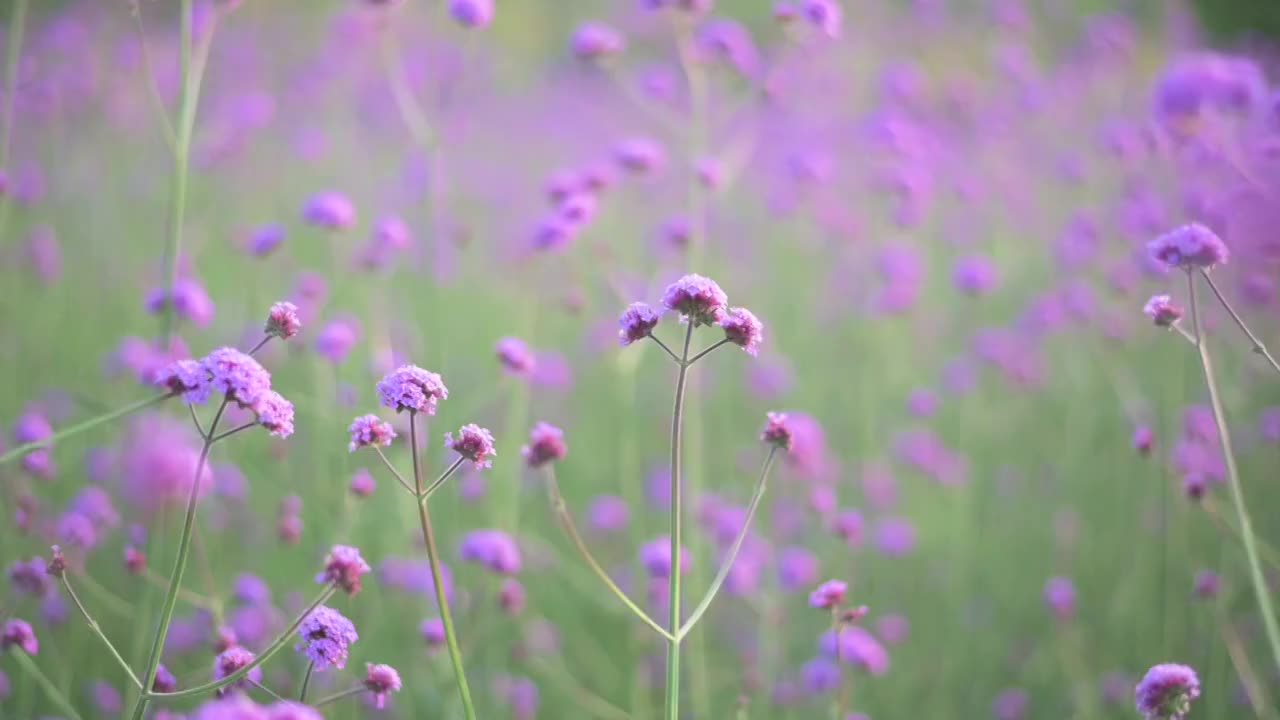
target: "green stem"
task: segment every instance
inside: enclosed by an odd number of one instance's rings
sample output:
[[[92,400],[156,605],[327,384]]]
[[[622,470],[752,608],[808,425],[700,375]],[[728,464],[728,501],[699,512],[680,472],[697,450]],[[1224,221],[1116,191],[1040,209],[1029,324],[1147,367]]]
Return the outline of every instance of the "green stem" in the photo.
[[[688,360],[688,364],[692,365],[715,350],[731,341],[727,338],[725,338],[708,347]]]
[[[168,235],[164,248],[163,263],[166,273],[166,297],[170,299],[165,304],[162,316],[161,344],[166,348],[173,330],[174,320],[172,293],[178,273],[188,186],[190,151],[202,80],[213,33],[212,27],[207,30],[198,50],[193,56],[192,40],[193,26],[192,0],[180,0],[180,61],[181,87],[179,117],[173,150],[173,184],[168,215]]]
[[[252,687],[262,691],[276,701],[285,701],[285,699],[273,690],[259,682],[253,681],[249,681]]]
[[[563,528],[586,563],[616,597],[634,614],[647,625],[669,641],[674,639],[671,633],[652,618],[641,608],[616,584],[608,573],[596,559],[581,536],[559,489],[554,470],[549,464],[545,469],[548,494],[555,513]]]
[[[0,140],[0,169],[8,170],[15,117],[17,87],[29,0],[14,0],[8,28],[4,104],[3,136]]]
[[[20,457],[34,450],[50,446],[59,441],[158,403],[173,396],[167,393],[141,400],[57,431],[47,438],[22,444],[12,448],[0,456],[0,466]]]
[[[428,502],[417,502],[421,529],[429,561],[435,594],[440,614],[448,650],[465,716],[469,720],[476,720],[477,717],[465,674],[463,660],[453,624],[440,567],[439,555],[428,509]],[[415,491],[421,496],[424,490],[419,457],[416,424],[416,413],[410,413],[410,426],[411,450],[413,462]]]
[[[1257,601],[1274,663],[1280,669],[1280,632],[1269,597],[1269,593],[1261,567],[1251,522],[1247,510],[1230,438],[1209,352],[1199,320],[1195,289],[1194,276],[1188,270],[1187,279],[1193,328],[1197,343],[1197,347],[1205,377],[1228,477],[1231,495]]]
[[[113,644],[106,636],[99,624],[90,614],[71,586],[68,576],[64,571],[60,578],[66,591],[94,634],[99,637],[108,650],[126,674],[135,687],[142,689],[142,684],[127,662]]]
[[[14,648],[11,654],[16,657],[19,664],[23,666],[25,670],[31,674],[42,687],[50,700],[63,713],[67,716],[68,720],[82,720],[82,718],[67,698],[41,670],[32,658],[20,649]]]
[[[755,514],[766,490],[768,474],[775,460],[777,447],[772,446],[764,462],[752,497],[748,506],[743,525],[722,562],[721,567],[704,597],[684,622],[677,635],[681,639],[688,634],[709,608],[722,586],[731,570],[749,531]]]
[[[169,693],[148,693],[149,697],[160,699],[174,699],[207,694],[219,690],[240,680],[249,674],[252,670],[266,662],[290,642],[301,623],[317,608],[325,603],[337,590],[336,585],[328,584],[308,607],[302,611],[286,629],[264,650],[256,655],[252,661],[224,678],[193,687]]]
[[[677,363],[681,363],[681,358],[677,355],[663,342],[657,337],[650,334],[647,337],[656,343],[671,359]]]
[[[459,457],[435,480],[420,493],[417,494],[420,503],[426,503],[430,496],[437,490],[452,476],[465,460],[465,457]]]
[[[299,693],[299,702],[305,703],[310,681],[315,669],[315,663],[313,659],[308,665],[302,681]]]
[[[670,530],[669,633],[673,636],[668,640],[665,710],[665,720],[679,720],[679,704],[681,599],[680,589],[681,583],[682,501],[681,465],[682,461],[682,428],[684,409],[684,400],[687,382],[689,349],[695,322],[690,317],[686,330],[676,388],[671,428],[670,491]]]
[[[1252,343],[1252,351],[1264,357],[1275,371],[1280,373],[1280,364],[1271,354],[1260,339],[1253,333],[1233,307],[1221,292],[1207,270],[1201,268],[1200,273],[1214,294],[1236,324],[1244,333]]]
[[[142,720],[151,695],[150,690],[154,684],[164,645],[181,588],[182,581],[190,551],[202,474],[206,465],[212,443],[211,439],[228,404],[228,400],[224,398],[213,418],[201,449],[192,481],[175,563],[169,582],[156,632],[153,639],[143,683],[143,692],[135,704],[132,714],[133,720]]]
[[[139,0],[134,0],[132,10],[138,34],[143,71],[146,76],[146,85],[149,97],[160,120],[161,126],[167,146],[172,151],[175,146],[175,133],[157,86],[153,63],[151,57],[141,14],[141,6]]]
[[[831,706],[833,720],[843,720],[844,713],[843,680],[844,676],[842,663],[840,642],[841,636],[840,608],[834,605],[831,610],[831,617],[834,649],[835,655],[835,664],[838,675],[837,685],[834,691]]]
[[[414,489],[405,479],[401,474],[390,462],[381,448],[375,445],[373,448],[385,466],[391,473],[403,488],[411,494],[416,496],[417,492]]]
[[[319,708],[345,698],[365,692],[366,688],[362,685],[324,697],[312,704],[312,707]]]

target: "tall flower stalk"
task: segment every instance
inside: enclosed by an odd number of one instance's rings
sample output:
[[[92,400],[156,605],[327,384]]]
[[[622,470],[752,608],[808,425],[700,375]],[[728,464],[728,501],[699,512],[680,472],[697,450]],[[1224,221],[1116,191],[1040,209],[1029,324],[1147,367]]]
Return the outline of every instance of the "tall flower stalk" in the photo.
[[[669,523],[671,570],[668,587],[669,617],[668,629],[672,636],[668,641],[666,673],[665,719],[678,720],[679,713],[680,650],[681,637],[677,634],[682,623],[681,606],[681,574],[680,569],[682,542],[683,487],[682,482],[682,432],[684,412],[684,403],[689,367],[689,349],[694,327],[694,322],[688,322],[679,363],[671,425],[670,480],[670,516]]]

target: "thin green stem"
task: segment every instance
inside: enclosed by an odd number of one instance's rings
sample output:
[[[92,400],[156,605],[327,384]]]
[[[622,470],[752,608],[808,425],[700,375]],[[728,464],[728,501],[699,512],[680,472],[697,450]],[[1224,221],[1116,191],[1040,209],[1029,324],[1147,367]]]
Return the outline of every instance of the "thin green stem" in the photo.
[[[1252,351],[1264,357],[1276,373],[1280,373],[1280,365],[1261,341],[1249,328],[1231,304],[1225,297],[1214,282],[1209,272],[1201,268],[1200,273],[1214,294],[1236,324],[1252,343]]]
[[[15,0],[10,14],[7,43],[4,105],[3,136],[0,140],[0,169],[8,170],[15,117],[17,90],[29,0]]]
[[[131,8],[138,34],[142,64],[142,69],[146,76],[146,85],[150,99],[159,118],[166,143],[172,152],[176,142],[174,129],[159,92],[156,82],[156,77],[142,20],[140,0],[134,0]]]
[[[1223,408],[1212,366],[1211,358],[1200,322],[1193,274],[1188,269],[1187,280],[1193,328],[1204,374],[1227,472],[1231,495],[1257,601],[1274,663],[1280,670],[1280,628],[1277,624],[1260,562],[1252,525],[1248,514]]]
[[[1263,683],[1261,683],[1250,661],[1242,639],[1232,626],[1227,618],[1223,617],[1219,619],[1220,633],[1232,664],[1239,676],[1247,697],[1257,716],[1265,720],[1275,720],[1277,716]]]
[[[453,624],[440,567],[439,554],[429,514],[427,502],[417,502],[421,528],[432,576],[434,593],[437,601],[449,654],[465,716],[469,720],[473,720],[477,718],[466,677],[463,660]],[[416,413],[410,413],[410,435],[414,474],[414,489],[420,497],[424,489],[419,454],[416,425]]]
[[[460,467],[466,458],[459,457],[435,480],[421,492],[418,496],[420,503],[426,503],[430,496],[446,482]]]
[[[164,645],[181,588],[182,580],[190,552],[201,480],[212,444],[210,437],[214,434],[229,401],[224,398],[210,424],[209,431],[202,445],[192,481],[181,535],[174,567],[170,577],[157,628],[149,655],[143,685],[144,691],[139,697],[132,711],[132,720],[142,720],[151,695],[150,690],[154,684]]]
[[[650,334],[647,337],[655,342],[671,359],[677,363],[681,363],[681,358],[672,351],[667,345],[654,335]]]
[[[47,438],[22,444],[12,448],[0,456],[0,466],[35,450],[50,446],[59,441],[158,403],[173,396],[167,393],[141,400],[57,431]]]
[[[250,680],[249,683],[255,688],[262,691],[276,701],[284,701],[285,699],[280,695],[260,682]]]
[[[695,324],[691,318],[686,329],[676,387],[671,427],[670,490],[670,534],[669,631],[672,636],[668,642],[665,705],[665,720],[679,720],[680,642],[679,630],[681,623],[681,566],[683,490],[682,483],[682,430],[685,394],[689,367],[688,363],[689,349]]]
[[[208,694],[230,685],[242,679],[254,669],[263,664],[291,642],[300,624],[317,608],[325,603],[337,590],[337,586],[331,583],[325,586],[313,602],[297,616],[289,626],[264,650],[256,655],[250,663],[221,679],[197,686],[168,693],[149,692],[148,697],[160,699],[174,699]]]
[[[385,455],[381,448],[377,446],[373,446],[373,448],[385,466],[392,474],[402,487],[411,494],[416,496],[417,492],[404,478],[398,470],[393,466]]]
[[[257,344],[246,353],[251,356],[253,355],[267,344],[275,336],[268,334],[263,337]]]
[[[842,625],[840,621],[840,610],[839,606],[832,606],[831,615],[835,663],[837,674],[837,685],[834,691],[831,706],[833,720],[843,720],[845,712],[843,692],[844,678],[840,644]]]
[[[575,522],[560,491],[553,467],[547,465],[544,470],[549,498],[557,518],[577,550],[592,570],[616,597],[634,614],[643,622],[670,642],[674,639],[673,635],[664,628],[633,601],[614,581],[593,555],[577,529]]]
[[[132,619],[135,615],[135,610],[129,602],[119,597],[104,587],[87,574],[79,576],[81,581],[92,597],[96,597],[101,605],[109,612],[118,617]]]
[[[728,338],[724,338],[695,355],[686,362],[690,365],[692,365],[712,352],[722,346],[731,342]]]
[[[299,694],[299,702],[305,703],[310,681],[314,672],[315,666],[314,660],[308,663],[308,665],[301,683]]]
[[[194,426],[201,437],[207,437],[207,434],[200,420],[194,404],[188,403],[187,406]]]
[[[215,443],[241,432],[257,426],[258,422],[248,422],[230,430],[223,432],[212,438],[211,443]]]
[[[677,635],[681,640],[687,635],[710,607],[730,572],[752,525],[753,518],[766,491],[768,474],[775,460],[777,447],[772,446],[764,462],[752,497],[748,505],[743,524],[723,560],[720,568],[706,594],[684,622]]]
[[[694,45],[694,20],[682,14],[673,14],[678,55],[686,80],[689,96],[689,107],[687,148],[688,160],[688,192],[690,235],[688,246],[690,267],[699,271],[705,253],[707,240],[706,193],[697,175],[695,165],[705,151],[708,120],[709,97],[706,73],[697,56],[697,51]]]
[[[72,704],[50,679],[42,672],[34,660],[25,652],[15,647],[11,653],[24,668],[28,672],[32,675],[41,686],[52,703],[58,707],[60,712],[64,713],[69,720],[82,720],[81,715],[77,712]]]
[[[360,694],[367,689],[361,685],[324,697],[312,704],[312,707],[319,708],[345,698]]]
[[[161,345],[167,347],[174,325],[174,305],[172,295],[178,274],[188,187],[190,152],[201,86],[210,45],[214,31],[211,25],[194,53],[192,45],[193,23],[192,0],[180,0],[180,67],[181,85],[179,117],[173,150],[172,189],[168,214],[168,234],[164,248],[163,263],[166,274],[166,301],[162,315]]]
[[[91,630],[102,642],[126,674],[135,687],[142,689],[142,684],[127,662],[113,644],[106,636],[99,624],[90,614],[71,586],[67,573],[64,571],[60,577],[63,586]]]

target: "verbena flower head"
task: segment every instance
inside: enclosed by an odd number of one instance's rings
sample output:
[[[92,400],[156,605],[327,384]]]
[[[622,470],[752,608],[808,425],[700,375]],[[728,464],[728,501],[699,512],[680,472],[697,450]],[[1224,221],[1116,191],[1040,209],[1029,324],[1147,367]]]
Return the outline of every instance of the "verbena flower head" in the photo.
[[[633,174],[640,175],[657,171],[665,164],[666,158],[665,150],[659,143],[651,139],[643,137],[637,137],[623,140],[615,147],[614,154],[615,160],[621,168]]]
[[[507,578],[501,584],[498,595],[498,603],[501,609],[508,615],[519,615],[526,606],[526,595],[523,585],[517,580],[513,578]]]
[[[514,574],[519,572],[522,566],[522,556],[518,545],[512,536],[503,531],[494,529],[482,529],[470,532],[462,538],[459,553],[462,560],[481,564],[493,572],[501,574]]]
[[[837,580],[829,580],[823,583],[810,594],[809,599],[810,607],[822,609],[831,609],[844,603],[847,591],[847,583]]]
[[[1145,425],[1140,425],[1134,429],[1131,442],[1134,449],[1144,456],[1150,455],[1155,445],[1155,436],[1151,428]]]
[[[173,394],[182,396],[183,400],[189,404],[202,404],[207,401],[211,391],[210,375],[202,363],[191,359],[175,361],[160,370],[155,379],[155,385],[166,389]]]
[[[34,557],[27,561],[19,560],[14,562],[8,569],[8,577],[11,585],[16,592],[36,597],[42,597],[52,586],[47,569],[47,563],[43,558]]]
[[[685,322],[692,322],[694,326],[718,324],[725,316],[728,300],[726,295],[714,281],[696,274],[691,274],[683,277],[666,288],[661,303],[668,309],[679,313]]]
[[[58,545],[51,546],[51,553],[50,558],[46,565],[46,573],[52,577],[61,578],[65,572],[67,567],[67,562],[64,554]]]
[[[595,531],[607,533],[621,531],[629,525],[630,513],[629,506],[623,498],[613,495],[601,495],[592,499],[586,510],[586,517],[588,526]]]
[[[490,467],[492,463],[487,458],[496,455],[493,436],[488,430],[475,424],[469,424],[461,427],[457,439],[453,437],[452,433],[445,433],[445,447],[453,450],[467,460],[471,461],[477,470]]]
[[[269,391],[271,382],[270,375],[255,359],[240,351],[229,347],[222,347],[211,352],[200,361],[209,374],[211,389],[224,393],[227,399],[238,404],[242,407],[250,407],[264,394]]]
[[[839,37],[842,29],[843,15],[841,7],[836,0],[801,0],[800,7],[800,12],[804,20],[825,36],[834,39]]]
[[[366,447],[388,447],[397,435],[390,423],[373,414],[367,414],[355,418],[349,426],[350,439],[348,447],[350,452]]]
[[[1147,720],[1183,720],[1190,711],[1191,702],[1200,696],[1200,684],[1196,672],[1190,667],[1179,664],[1158,664],[1149,669],[1147,673],[1135,688],[1135,703],[1137,711]]]
[[[1191,223],[1177,228],[1148,242],[1147,248],[1152,258],[1170,267],[1209,269],[1219,264],[1225,264],[1229,258],[1229,250],[1220,237],[1207,227],[1197,223]]]
[[[530,467],[536,468],[564,458],[567,452],[567,447],[564,441],[564,432],[560,428],[545,422],[538,422],[531,430],[528,444],[522,447],[521,453]]]
[[[788,421],[787,413],[777,412],[768,412],[767,421],[760,435],[760,439],[764,442],[785,451],[790,451],[792,444],[792,433]]]
[[[378,709],[384,709],[386,696],[392,692],[398,692],[401,688],[401,679],[398,673],[392,666],[383,664],[367,664],[364,686],[374,695],[375,704]]]
[[[446,641],[443,622],[440,617],[423,619],[419,629],[423,638],[429,647],[441,647]]]
[[[1170,328],[1183,317],[1184,313],[1182,308],[1173,302],[1172,298],[1168,295],[1153,295],[1144,306],[1143,311],[1158,327]]]
[[[763,325],[754,314],[744,308],[737,307],[730,309],[720,321],[720,326],[724,329],[726,338],[730,342],[741,347],[748,355],[757,356],[759,346],[763,339]]]
[[[650,335],[653,329],[658,324],[662,313],[645,303],[637,302],[628,306],[619,319],[619,331],[618,335],[620,344],[625,347]]]
[[[534,353],[524,341],[515,337],[504,337],[497,341],[495,348],[495,353],[500,363],[507,372],[517,375],[529,375],[534,369],[536,361]]]
[[[344,669],[348,654],[348,647],[359,639],[354,624],[339,612],[327,606],[320,606],[307,615],[298,628],[301,641],[294,649],[303,653],[312,661],[316,670],[323,670],[330,666]]]
[[[493,21],[494,10],[494,0],[450,0],[448,8],[451,16],[462,26],[468,28],[483,28]]]
[[[1219,576],[1211,570],[1205,569],[1198,572],[1195,577],[1193,585],[1195,595],[1200,598],[1205,599],[1216,597],[1221,589],[1221,582]]]
[[[170,670],[162,663],[157,666],[155,678],[152,687],[152,691],[161,693],[174,692],[178,687],[177,680]]]
[[[276,249],[284,240],[286,236],[286,231],[283,225],[273,223],[260,226],[252,231],[248,239],[247,248],[250,254],[259,257],[264,257]]]
[[[618,54],[625,49],[625,40],[619,32],[610,26],[597,22],[587,22],[577,28],[570,39],[570,49],[574,56],[586,60],[595,60]]]
[[[350,228],[356,223],[357,215],[355,206],[347,196],[337,191],[321,191],[312,196],[306,201],[302,213],[304,221],[315,226],[331,230],[341,230]]]
[[[0,651],[4,651],[12,647],[17,647],[29,655],[38,654],[39,644],[31,625],[24,620],[13,618],[4,622],[3,626],[0,626]]]
[[[350,492],[357,497],[363,498],[371,496],[376,488],[376,483],[371,473],[365,468],[359,468],[352,476],[349,486]]]
[[[370,571],[370,567],[362,558],[358,549],[352,546],[334,545],[325,560],[324,571],[316,576],[316,581],[321,583],[332,582],[349,595],[353,595],[359,592],[361,585],[360,577]]]
[[[1067,577],[1053,577],[1047,581],[1044,590],[1044,599],[1046,604],[1059,619],[1069,619],[1075,613],[1076,591],[1074,585]]]
[[[672,539],[668,536],[661,536],[642,545],[639,551],[639,556],[642,564],[650,576],[657,579],[669,579],[672,574],[671,552],[672,548]],[[679,550],[679,572],[683,575],[688,572],[692,560],[690,551],[682,546]]]
[[[294,433],[294,408],[291,402],[273,390],[266,390],[250,408],[256,413],[258,423],[268,430],[272,435],[282,438],[288,437]]]
[[[295,336],[301,329],[301,320],[299,319],[297,306],[291,302],[281,301],[271,306],[264,329],[265,334],[286,340]]]
[[[421,412],[427,415],[435,415],[438,400],[448,399],[448,389],[443,383],[440,375],[428,371],[414,365],[405,365],[385,376],[377,385],[377,393],[382,404],[397,411]]]
[[[226,678],[245,667],[254,661],[255,654],[240,646],[236,645],[228,648],[215,657],[213,669],[213,679],[217,681]],[[230,687],[247,688],[253,683],[261,682],[262,674],[261,667],[255,667],[244,676],[232,683]]]

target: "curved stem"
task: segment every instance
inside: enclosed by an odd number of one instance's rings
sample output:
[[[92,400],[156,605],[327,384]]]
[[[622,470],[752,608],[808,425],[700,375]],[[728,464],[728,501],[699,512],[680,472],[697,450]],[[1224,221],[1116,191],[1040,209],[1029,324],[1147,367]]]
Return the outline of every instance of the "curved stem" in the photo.
[[[381,448],[375,445],[373,448],[385,466],[391,473],[403,488],[411,494],[416,496],[417,492],[405,479],[397,469],[393,466],[385,455]]]
[[[1236,324],[1244,333],[1252,343],[1252,351],[1264,357],[1275,371],[1280,373],[1280,364],[1271,354],[1262,342],[1250,329],[1221,292],[1206,269],[1201,269],[1200,273],[1214,294]]]
[[[695,363],[715,350],[730,342],[729,338],[725,338],[708,347],[688,360],[688,364],[691,365]]]
[[[362,685],[324,697],[312,704],[312,707],[319,708],[345,698],[365,692],[366,688]]]
[[[743,524],[725,557],[717,574],[705,595],[681,626],[676,636],[682,639],[688,634],[709,608],[730,573],[752,524],[753,518],[766,491],[768,474],[775,460],[777,447],[772,446],[763,464],[754,492],[747,509]]]
[[[581,536],[560,492],[553,467],[546,465],[545,472],[548,493],[553,509],[563,528],[586,563],[616,597],[634,614],[642,621],[669,641],[674,639],[673,635],[660,625],[641,608],[616,584],[608,573],[596,559]]]
[[[666,682],[665,720],[679,720],[680,641],[679,630],[681,622],[681,585],[682,501],[682,430],[685,394],[689,367],[688,362],[690,344],[695,323],[690,319],[686,329],[676,387],[671,427],[670,490],[670,533],[669,632],[671,636],[668,642]]]
[[[213,692],[239,681],[255,668],[263,664],[288,644],[302,622],[318,607],[326,602],[338,590],[334,584],[328,584],[311,604],[299,614],[289,626],[264,650],[256,655],[250,663],[223,678],[197,686],[168,693],[150,692],[148,697],[160,699],[172,699],[202,695]]]
[[[1224,413],[1204,333],[1200,325],[1195,289],[1194,275],[1188,270],[1187,280],[1193,328],[1197,341],[1197,348],[1204,374],[1227,472],[1231,495],[1257,601],[1274,663],[1280,670],[1280,632],[1270,600],[1269,593],[1260,563],[1253,530],[1247,510]]]
[[[142,684],[127,662],[113,644],[106,636],[99,624],[90,614],[71,586],[65,570],[60,577],[61,582],[67,593],[93,633],[100,638],[103,643],[137,689],[142,689]]]
[[[169,393],[141,400],[57,431],[47,438],[18,445],[10,449],[0,456],[0,466],[32,451],[51,446],[58,441],[62,440],[155,404],[172,397]]]
[[[416,493],[421,504],[427,502],[428,498],[452,476],[465,460],[465,457],[459,457],[435,480],[420,493]]]
[[[302,681],[299,693],[299,702],[305,703],[310,681],[314,672],[315,664],[314,660],[309,662]]]
[[[40,669],[34,660],[26,653],[20,649],[14,648],[11,654],[16,658],[19,664],[23,666],[25,670],[31,674],[42,687],[52,703],[58,707],[60,712],[64,713],[69,720],[82,720],[82,718],[68,699],[58,689]]]
[[[428,556],[435,594],[440,614],[448,650],[465,716],[469,720],[473,720],[477,718],[466,677],[463,660],[453,624],[440,567],[439,554],[429,514],[427,502],[417,502],[421,529]],[[414,488],[420,497],[424,491],[419,456],[416,425],[416,413],[410,413],[410,433],[414,472]]]
[[[210,424],[209,430],[200,452],[192,481],[181,535],[174,567],[170,577],[157,629],[153,639],[143,683],[144,692],[139,696],[132,713],[133,720],[142,720],[151,694],[164,645],[181,588],[182,581],[190,551],[201,481],[212,443],[211,437],[215,432],[228,403],[224,397]]]

